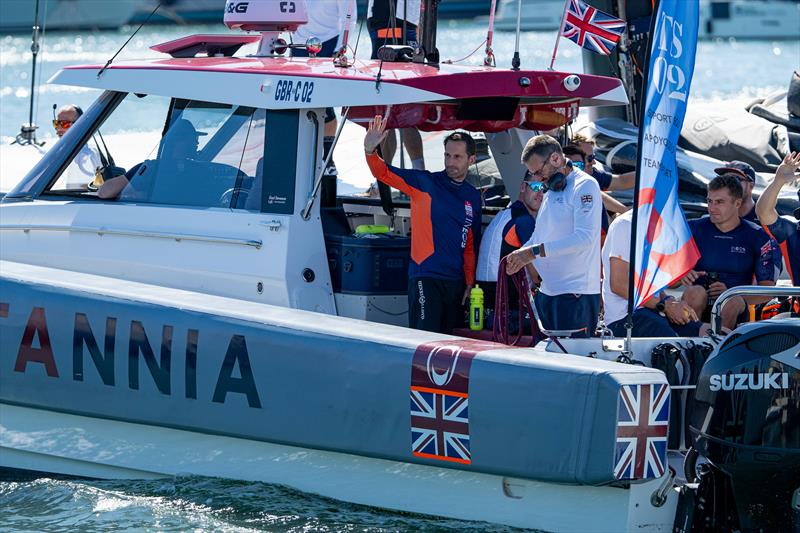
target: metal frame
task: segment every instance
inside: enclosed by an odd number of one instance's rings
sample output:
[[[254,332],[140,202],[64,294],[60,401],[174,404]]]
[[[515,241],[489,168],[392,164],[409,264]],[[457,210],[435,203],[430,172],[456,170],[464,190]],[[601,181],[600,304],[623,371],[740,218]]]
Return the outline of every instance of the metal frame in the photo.
[[[66,225],[55,225],[30,224],[26,225],[6,225],[0,226],[0,231],[22,231],[26,233],[33,231],[45,231],[79,233],[95,234],[99,236],[108,235],[155,238],[174,240],[178,242],[183,241],[189,241],[249,246],[259,249],[263,246],[263,241],[256,239],[235,238],[207,236],[192,234],[149,231],[126,229],[119,229],[104,227],[85,227]],[[276,221],[265,223],[272,230]],[[278,229],[280,224],[278,221]]]
[[[721,294],[714,303],[711,310],[711,329],[713,334],[719,334],[721,330],[721,311],[723,306],[726,301],[735,296],[800,296],[800,287],[779,287],[757,286],[741,286],[728,289]]]

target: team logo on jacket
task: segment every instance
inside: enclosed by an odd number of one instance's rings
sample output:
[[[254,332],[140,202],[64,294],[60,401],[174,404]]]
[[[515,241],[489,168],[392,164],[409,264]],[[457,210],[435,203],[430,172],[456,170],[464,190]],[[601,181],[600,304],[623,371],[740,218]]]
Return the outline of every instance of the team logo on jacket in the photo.
[[[581,203],[583,207],[588,207],[592,204],[593,200],[593,196],[590,194],[586,194],[581,196]]]
[[[465,210],[465,220],[464,225],[462,229],[462,238],[461,247],[462,249],[466,248],[469,233],[473,220],[473,211],[472,204],[467,201],[464,202]]]
[[[467,340],[459,341],[439,341],[420,345],[416,350],[413,358],[411,376],[410,400],[411,449],[413,455],[421,458],[441,460],[467,464],[471,464],[469,417],[469,378],[472,360],[478,351],[498,347],[493,343]]]
[[[668,384],[652,384],[622,385],[619,394],[615,462],[614,471],[616,479],[644,479],[661,477],[666,469],[667,432],[669,419],[670,393]]]

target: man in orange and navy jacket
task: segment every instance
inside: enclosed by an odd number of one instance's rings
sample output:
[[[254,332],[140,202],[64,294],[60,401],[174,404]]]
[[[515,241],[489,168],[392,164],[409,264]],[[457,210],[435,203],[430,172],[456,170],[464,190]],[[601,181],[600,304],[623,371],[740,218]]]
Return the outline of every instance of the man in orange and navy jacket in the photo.
[[[422,330],[449,333],[463,320],[463,306],[475,281],[476,256],[481,234],[481,199],[479,191],[465,181],[469,166],[476,161],[475,143],[470,135],[463,132],[453,132],[445,138],[445,170],[437,172],[398,168],[388,165],[375,152],[386,134],[386,122],[380,115],[371,120],[364,142],[367,162],[373,175],[380,181],[408,195],[411,201],[411,261],[409,267],[409,327]]]

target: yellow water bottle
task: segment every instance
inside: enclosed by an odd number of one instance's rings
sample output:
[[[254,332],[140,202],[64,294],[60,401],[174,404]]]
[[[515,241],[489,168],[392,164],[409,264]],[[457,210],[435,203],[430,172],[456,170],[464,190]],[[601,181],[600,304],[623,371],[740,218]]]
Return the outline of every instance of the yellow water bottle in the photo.
[[[471,330],[478,331],[483,329],[484,317],[484,292],[477,284],[470,290],[470,316],[469,325]]]

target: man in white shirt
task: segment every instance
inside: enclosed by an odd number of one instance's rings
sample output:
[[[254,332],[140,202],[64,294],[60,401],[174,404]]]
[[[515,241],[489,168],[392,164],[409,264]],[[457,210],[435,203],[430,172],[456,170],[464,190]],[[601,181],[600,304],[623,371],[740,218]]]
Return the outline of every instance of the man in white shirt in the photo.
[[[630,245],[631,241],[632,211],[628,211],[615,219],[610,225],[602,251],[603,273],[602,291],[605,323],[616,337],[627,337],[626,322],[628,303]],[[633,313],[632,337],[695,337],[704,334],[704,328],[693,309],[685,302],[667,295],[662,292],[647,301]]]
[[[97,168],[101,166],[101,161],[98,154],[87,142],[80,150],[59,179],[64,189],[86,189],[88,184],[94,181]],[[56,118],[52,123],[59,140],[73,124],[79,119],[83,112],[79,106],[69,104],[59,108]]]
[[[547,135],[539,135],[529,140],[522,152],[521,159],[531,174],[546,184],[548,189],[544,196],[537,218],[534,233],[526,245],[508,256],[507,273],[513,274],[532,261],[542,280],[541,289],[536,298],[536,307],[543,326],[546,330],[579,330],[573,336],[590,336],[595,332],[600,306],[600,239],[602,200],[598,183],[592,177],[576,168],[568,169],[561,147],[557,140]]]

